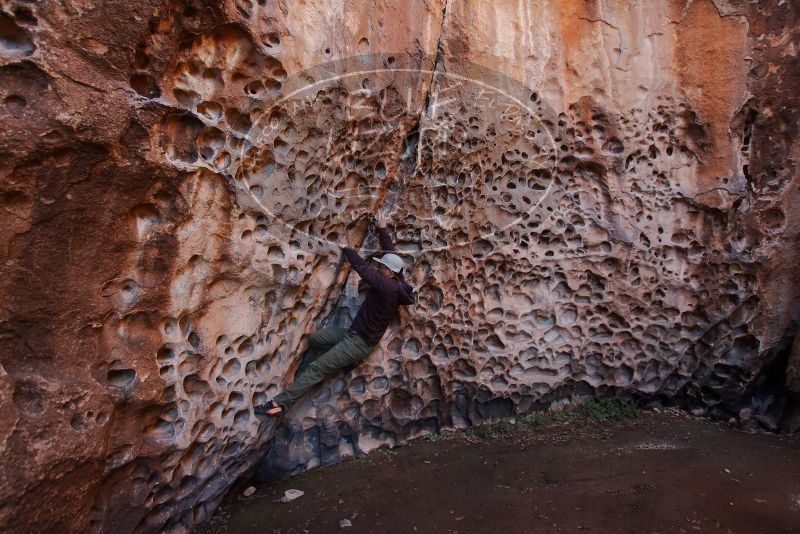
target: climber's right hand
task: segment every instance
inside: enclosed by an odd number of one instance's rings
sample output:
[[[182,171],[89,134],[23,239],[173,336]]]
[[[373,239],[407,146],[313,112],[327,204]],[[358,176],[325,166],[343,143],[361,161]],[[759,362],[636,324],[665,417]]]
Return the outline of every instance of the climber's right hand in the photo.
[[[380,209],[374,216],[375,224],[380,228],[386,228],[387,224],[388,224],[389,220],[388,216],[383,213]]]

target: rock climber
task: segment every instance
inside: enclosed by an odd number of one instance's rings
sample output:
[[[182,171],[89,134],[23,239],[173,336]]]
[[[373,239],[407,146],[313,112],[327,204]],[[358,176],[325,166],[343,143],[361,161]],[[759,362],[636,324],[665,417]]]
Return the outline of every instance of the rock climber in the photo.
[[[301,362],[306,361],[316,353],[317,357],[304,369],[298,371],[293,384],[273,399],[264,404],[255,406],[255,414],[260,415],[279,415],[285,413],[295,403],[328,375],[366,358],[382,337],[390,322],[398,315],[400,306],[413,304],[415,300],[413,289],[403,278],[403,260],[396,254],[390,234],[386,226],[387,218],[379,213],[375,218],[381,248],[384,253],[381,257],[373,258],[374,265],[370,265],[352,248],[348,246],[345,238],[340,239],[339,243],[346,258],[361,278],[370,288],[350,328],[328,328],[315,331],[309,335],[309,347]]]

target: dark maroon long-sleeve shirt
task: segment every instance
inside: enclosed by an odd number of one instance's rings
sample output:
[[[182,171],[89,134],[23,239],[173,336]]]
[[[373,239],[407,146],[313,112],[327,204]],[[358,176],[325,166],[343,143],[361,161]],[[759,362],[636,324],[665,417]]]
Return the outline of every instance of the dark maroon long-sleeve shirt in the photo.
[[[398,313],[399,306],[413,304],[415,300],[412,287],[401,280],[394,279],[383,275],[377,269],[370,267],[364,259],[353,249],[346,246],[343,251],[348,260],[359,275],[370,287],[365,300],[359,309],[350,330],[358,334],[371,344],[376,344],[380,340],[389,324],[394,319]],[[381,248],[388,253],[395,250],[388,230],[380,227],[378,231]]]

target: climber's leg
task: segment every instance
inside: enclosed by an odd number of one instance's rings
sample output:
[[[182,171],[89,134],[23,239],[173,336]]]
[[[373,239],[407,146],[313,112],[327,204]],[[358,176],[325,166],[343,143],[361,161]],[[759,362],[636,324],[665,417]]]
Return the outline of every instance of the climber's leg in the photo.
[[[309,335],[309,345],[318,349],[320,349],[324,352],[329,350],[343,339],[350,330],[346,328],[328,328],[324,329],[320,329],[313,332]]]
[[[302,357],[295,373],[295,381],[297,381],[305,372],[311,363],[316,360],[319,356],[332,348],[343,339],[349,330],[345,328],[330,328],[317,330],[309,335],[309,345]],[[281,415],[284,411],[282,407],[273,400],[264,404],[253,407],[256,415]]]
[[[302,357],[295,373],[295,377],[299,377],[306,369],[310,363],[329,350],[344,338],[348,331],[346,328],[329,328],[317,330],[311,333],[308,339],[309,345]]]
[[[299,399],[324,379],[327,375],[367,357],[372,347],[360,336],[348,331],[339,342],[324,354],[309,364],[308,368],[301,374],[297,376],[293,384],[280,394],[275,397],[274,401],[286,411]]]

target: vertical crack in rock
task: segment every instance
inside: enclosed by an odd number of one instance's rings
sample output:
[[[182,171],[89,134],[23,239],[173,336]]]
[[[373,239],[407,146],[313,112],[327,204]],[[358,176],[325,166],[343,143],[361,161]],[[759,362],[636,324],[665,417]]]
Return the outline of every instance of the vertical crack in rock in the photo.
[[[401,160],[404,164],[403,172],[410,177],[415,171],[417,166],[418,148],[420,132],[420,120],[418,120],[412,127],[404,140]]]
[[[399,160],[398,171],[402,171],[408,176],[413,175],[417,165],[417,146],[419,138],[420,124],[423,117],[429,112],[430,100],[437,72],[441,71],[446,73],[446,68],[444,54],[444,33],[449,0],[444,0],[439,31],[436,44],[436,52],[431,76],[418,119],[409,131],[404,140]],[[338,294],[330,312],[319,322],[324,326],[343,325],[353,319],[358,306],[357,291],[355,295],[346,296],[346,289],[348,285],[350,269],[345,262],[343,266],[348,272],[341,285]],[[398,198],[402,193],[402,184],[397,181],[398,172],[395,172],[388,182],[380,205],[375,206],[376,211],[392,211]],[[355,248],[367,253],[379,252],[378,247],[374,246],[365,250],[364,247],[375,241],[375,234],[374,227],[370,224],[362,240],[361,246]],[[348,313],[342,314],[343,308],[347,308]],[[346,306],[342,301],[347,301]]]
[[[400,164],[405,164],[397,170],[404,172],[406,176],[411,177],[417,168],[418,146],[421,124],[429,110],[431,97],[436,81],[436,76],[438,72],[446,73],[444,41],[448,5],[450,0],[444,0],[441,15],[441,21],[436,42],[436,53],[434,58],[432,72],[424,98],[424,103],[420,110],[419,116],[409,131],[404,140],[400,157]],[[397,171],[387,189],[387,194],[383,201],[388,199],[389,203],[388,211],[393,211],[396,200],[402,193],[402,184],[397,184]],[[377,210],[385,210],[383,203]]]
[[[436,47],[436,54],[434,62],[433,72],[434,76],[441,66],[442,72],[446,73],[446,62],[444,46],[444,41],[447,18],[448,7],[450,0],[444,0],[444,4],[442,10],[441,25]],[[429,100],[429,94],[426,98],[426,105]],[[433,75],[431,81],[431,87],[433,83]]]
[[[430,104],[432,94],[436,83],[437,75],[440,71],[446,75],[446,62],[444,46],[445,31],[447,18],[447,9],[450,0],[444,0],[444,4],[442,9],[441,22],[439,32],[436,43],[436,50],[431,75],[426,93],[424,99],[424,104],[420,112],[419,118],[416,124],[418,129],[424,117],[428,115]]]

